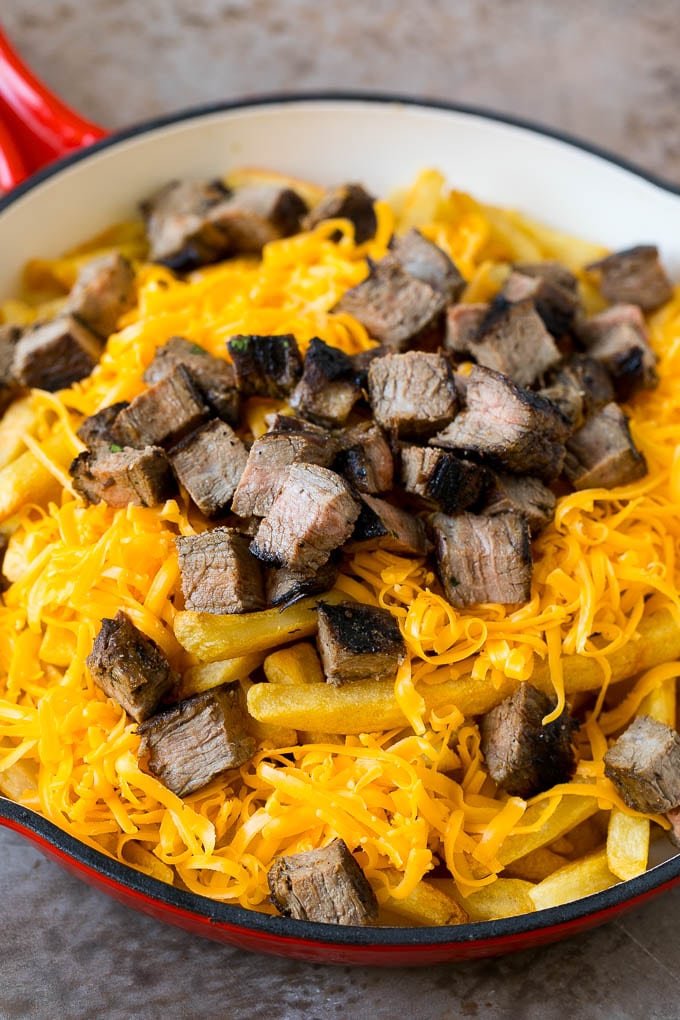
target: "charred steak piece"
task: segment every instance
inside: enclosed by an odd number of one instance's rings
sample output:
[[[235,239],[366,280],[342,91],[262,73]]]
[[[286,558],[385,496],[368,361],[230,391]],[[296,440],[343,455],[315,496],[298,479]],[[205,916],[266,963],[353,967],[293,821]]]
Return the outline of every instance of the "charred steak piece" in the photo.
[[[181,364],[186,368],[205,401],[216,416],[236,427],[239,421],[239,408],[240,396],[237,389],[234,369],[226,360],[214,356],[202,347],[179,336],[170,338],[164,345],[158,348],[152,361],[144,373],[143,378],[147,385],[152,386],[166,377],[176,365]]]
[[[362,390],[366,390],[368,385],[368,371],[372,362],[376,359],[384,356],[391,351],[383,345],[376,345],[362,351],[350,357],[354,371],[356,381]]]
[[[526,519],[531,535],[535,536],[553,519],[556,503],[555,494],[538,479],[525,476],[521,477],[500,473],[494,475],[494,481],[484,506],[480,512],[486,516],[495,516],[509,512],[519,513]]]
[[[614,391],[610,375],[604,366],[587,355],[576,354],[571,356],[549,376],[549,385],[539,391],[540,394],[555,403],[569,421],[573,428],[579,428],[586,417],[614,399]]]
[[[557,719],[545,726],[542,721],[554,708],[548,696],[528,683],[522,683],[513,695],[491,710],[482,718],[480,726],[482,741],[481,746],[491,778],[508,794],[526,799],[570,779],[575,771],[575,756],[572,744],[572,735],[575,725],[566,708]]]
[[[529,531],[526,519],[519,513],[506,513],[496,517],[484,517],[465,512],[452,516],[437,514],[432,518],[438,573],[447,598],[454,607],[459,608],[478,603],[512,604],[525,602],[530,598],[532,567]]]
[[[387,501],[365,494],[361,494],[362,506],[352,536],[352,548],[371,550],[378,547],[394,552],[410,555],[423,556],[427,553],[429,546],[422,521],[407,511]]]
[[[171,450],[169,458],[177,478],[201,512],[210,517],[225,511],[229,505],[248,461],[248,453],[242,441],[225,422],[215,419],[193,432]]]
[[[247,719],[240,687],[238,683],[224,685],[189,698],[147,720],[137,729],[142,738],[139,751],[140,764],[178,797],[185,797],[203,787],[227,770],[239,767],[249,760],[256,748],[256,741],[247,730]]]
[[[334,472],[315,464],[295,463],[290,467],[288,476],[268,515],[263,519],[251,544],[251,549],[254,554],[268,564],[313,573],[326,563],[332,551],[340,547],[350,536],[360,510],[345,480]]]
[[[485,303],[473,303],[469,304],[454,304],[447,309],[446,330],[444,342],[444,348],[460,359],[471,357],[475,342],[479,334],[480,328],[489,311],[489,305]]]
[[[408,274],[428,284],[435,290],[443,294],[448,305],[458,301],[466,285],[465,280],[453,262],[443,250],[424,236],[419,230],[412,228],[400,237],[394,238],[390,246],[392,254]]]
[[[551,480],[559,474],[563,465],[565,450],[564,443],[570,431],[569,424],[555,404],[537,394],[519,387],[505,376],[479,366],[474,365],[466,379],[465,406],[449,426],[430,440],[431,445],[472,453],[487,459],[491,464],[518,474],[534,474],[545,480]]]
[[[334,462],[334,468],[342,474],[356,490],[366,493],[378,493],[388,491],[393,485],[394,466],[392,452],[383,432],[376,424],[367,422],[347,429],[339,436],[340,450]]]
[[[105,340],[116,328],[120,316],[134,306],[136,298],[134,272],[129,261],[117,252],[92,259],[81,268],[75,284],[70,293],[65,309],[93,332]]]
[[[618,304],[587,320],[581,327],[580,334],[588,349],[588,353],[607,370],[612,380],[617,400],[625,400],[641,389],[654,388],[658,382],[656,370],[656,356],[649,345],[646,325],[640,309],[635,305]]]
[[[644,455],[636,447],[630,433],[627,418],[617,403],[610,403],[591,416],[585,423],[567,442],[567,451],[564,466],[565,474],[576,489],[582,489],[598,487],[611,488],[636,481],[647,473],[647,465]]]
[[[157,709],[160,702],[180,680],[180,676],[171,667],[165,655],[156,643],[141,632],[123,611],[119,611],[113,619],[103,619],[91,653],[86,660],[88,668],[95,682],[107,696],[118,702],[135,721],[142,722],[151,716]]]
[[[637,717],[634,721],[617,739],[604,756],[605,775],[613,782],[619,794],[627,805],[637,811],[652,813],[664,813],[680,806],[680,738],[675,730],[651,717],[642,715]]]
[[[360,397],[360,389],[356,381],[354,369],[350,357],[316,337],[311,340],[305,357],[303,375],[290,398],[290,405],[319,426],[338,427],[344,425],[354,405]]]
[[[347,291],[333,308],[333,312],[349,314],[362,323],[371,337],[392,350],[401,351],[412,345],[420,336],[436,324],[444,312],[446,300],[443,294],[407,273],[393,257],[389,255],[372,266],[369,276],[361,283]]]
[[[392,354],[376,360],[370,366],[368,377],[370,403],[376,422],[388,431],[393,430],[400,436],[417,437],[426,437],[445,427],[453,419],[458,407],[458,399],[450,361],[445,355],[415,351],[402,354]]]
[[[559,338],[570,330],[576,313],[579,308],[578,280],[567,268],[555,261],[548,260],[544,262],[517,264],[502,288],[502,295],[512,303],[530,300],[550,333]]]
[[[12,373],[17,381],[25,385],[53,392],[67,387],[90,374],[102,354],[102,345],[100,339],[72,316],[66,315],[27,330],[14,346]]]
[[[342,839],[336,839],[323,848],[276,858],[267,873],[272,902],[278,911],[286,917],[323,923],[366,926],[378,920],[378,905],[376,896],[357,862]]]
[[[146,391],[139,395],[119,413],[112,427],[112,432],[120,444],[139,447],[147,445],[169,446],[203,424],[210,415],[210,410],[203,400],[202,396],[184,365],[178,364],[166,376]]]
[[[258,184],[241,187],[215,209],[211,211],[211,218],[228,237],[230,250],[235,253],[259,254],[268,242],[299,232],[302,219],[307,212],[307,205],[297,192],[289,188],[282,188],[276,184]]]
[[[274,336],[247,335],[236,335],[229,340],[227,345],[234,367],[238,389],[246,396],[262,396],[283,399],[290,393],[297,383],[303,371],[303,363],[295,337],[291,334]]]
[[[130,505],[150,507],[162,503],[176,492],[176,488],[168,460],[164,450],[154,446],[148,446],[138,449],[102,444],[78,455],[69,467],[75,490],[90,504],[104,502],[113,507],[124,508]]]
[[[181,536],[174,539],[178,552],[182,589],[187,609],[205,613],[220,614],[244,613],[264,609],[263,583],[260,564],[249,551],[247,537],[234,529],[222,527],[189,536]]]
[[[8,324],[0,326],[0,416],[18,394],[20,389],[18,382],[15,377],[13,368],[15,353],[15,348],[22,334],[22,330],[16,326]]]
[[[666,273],[659,260],[659,253],[656,246],[648,245],[639,245],[613,254],[586,267],[590,271],[598,271],[600,275],[600,288],[605,298],[612,303],[618,302],[635,304],[647,312],[653,310],[672,298],[673,289]]]
[[[328,433],[326,429],[298,416],[279,412],[274,412],[264,417],[268,427],[268,432],[307,432],[316,434],[328,438]]]
[[[377,228],[377,220],[374,207],[374,199],[359,183],[350,183],[328,190],[318,204],[307,214],[302,223],[302,230],[312,230],[321,222],[331,219],[348,219],[354,226],[356,245],[361,244],[373,237]]]
[[[115,438],[112,432],[112,427],[120,411],[127,407],[128,403],[124,401],[120,401],[101,410],[83,420],[77,431],[77,435],[92,452],[101,449],[109,451],[111,446],[116,444]]]
[[[531,300],[510,303],[502,296],[494,301],[479,326],[477,336],[468,344],[470,356],[479,364],[504,374],[521,386],[529,386],[561,360],[561,354]]]
[[[293,571],[287,568],[271,569],[267,572],[266,587],[266,598],[268,606],[284,608],[295,603],[305,597],[323,593],[332,588],[339,573],[339,568],[337,563],[331,560],[313,574]]]
[[[469,508],[478,502],[487,488],[491,478],[489,471],[480,465],[466,461],[447,451],[438,448],[403,445],[400,452],[401,470],[401,483],[407,492],[419,497],[430,506],[450,514]]]
[[[337,446],[327,432],[320,433],[306,429],[301,431],[268,432],[255,441],[249,452],[247,461],[234,495],[232,510],[241,517],[264,517],[268,513],[286,481],[290,466],[294,463],[311,463],[326,467],[332,462]]]
[[[318,630],[317,643],[327,682],[337,686],[356,680],[369,678],[378,679],[394,676],[406,653],[406,646],[396,621],[387,610],[354,602],[348,601],[336,605],[318,604]]]

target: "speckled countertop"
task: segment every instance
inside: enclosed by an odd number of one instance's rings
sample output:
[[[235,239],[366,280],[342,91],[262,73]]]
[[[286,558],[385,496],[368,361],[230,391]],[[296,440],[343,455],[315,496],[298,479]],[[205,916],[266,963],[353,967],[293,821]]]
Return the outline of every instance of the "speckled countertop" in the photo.
[[[2,0],[2,24],[39,75],[84,114],[112,128],[191,104],[273,90],[356,88],[405,92],[483,105],[541,121],[607,147],[657,173],[680,182],[680,23],[677,0],[657,0],[645,5],[628,0],[545,0],[541,5],[527,0],[427,0],[411,6],[380,0],[324,4],[310,0],[69,0]],[[323,967],[261,957],[195,938],[130,911],[71,878],[12,833],[0,829],[0,1018],[99,1020],[217,1018],[232,1020],[311,1020],[318,1018],[529,1018],[663,1018],[680,1018],[680,888],[606,927],[550,947],[493,961],[396,971]]]

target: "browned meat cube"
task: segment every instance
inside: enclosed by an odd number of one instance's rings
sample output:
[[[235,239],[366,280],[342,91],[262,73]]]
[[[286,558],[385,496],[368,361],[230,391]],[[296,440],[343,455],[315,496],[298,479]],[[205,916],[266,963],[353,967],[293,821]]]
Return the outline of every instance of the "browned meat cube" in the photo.
[[[180,676],[171,667],[165,655],[155,642],[140,631],[123,611],[119,611],[113,619],[103,619],[91,653],[87,659],[87,666],[95,682],[107,696],[118,702],[135,721],[142,722],[153,714],[162,700],[180,680]]]
[[[527,300],[511,304],[504,297],[499,297],[491,305],[480,325],[476,336],[469,344],[469,353],[478,364],[506,375],[521,386],[529,386],[560,361],[561,355],[553,339],[531,301]]]
[[[561,288],[572,294],[578,294],[578,278],[570,269],[558,260],[546,259],[537,262],[525,263],[527,262],[514,263],[514,270],[523,275],[533,278],[538,278],[546,281],[553,286]]]
[[[284,399],[296,385],[303,371],[303,362],[295,337],[291,334],[274,336],[238,335],[231,338],[227,344],[236,375],[237,385],[242,394],[249,396],[256,395]]]
[[[297,192],[289,188],[282,188],[277,184],[254,184],[238,188],[230,197],[211,212],[211,218],[228,237],[232,252],[260,254],[264,245],[271,241],[296,233],[300,228],[302,219],[307,212],[307,205]]]
[[[114,444],[107,446],[103,444],[80,454],[72,463],[70,468],[74,489],[89,503],[104,502],[113,507],[123,508],[129,505],[152,506],[162,503],[176,492],[176,487],[165,451],[158,447],[148,446],[140,449],[120,448]]]
[[[406,653],[406,646],[396,620],[387,610],[349,601],[334,605],[320,603],[318,609],[318,630],[317,643],[327,681],[336,687],[355,680],[372,678],[377,679],[394,676]]]
[[[635,481],[647,474],[647,465],[644,455],[636,447],[630,433],[627,418],[617,403],[610,403],[590,417],[585,423],[567,442],[567,452],[564,465],[565,474],[577,490],[597,487],[612,488]]]
[[[318,465],[294,463],[290,468],[288,476],[268,515],[262,521],[250,547],[254,554],[271,565],[288,567],[295,570],[314,572],[326,563],[332,551],[340,547],[350,536],[360,511],[345,480],[334,472]]]
[[[338,437],[341,448],[336,458],[334,466],[359,492],[376,493],[388,491],[393,485],[394,466],[392,452],[382,430],[374,423],[364,423],[346,430]]]
[[[478,603],[516,604],[526,602],[530,597],[532,568],[531,549],[527,522],[521,514],[508,513],[495,517],[485,517],[467,513],[452,516],[437,513],[432,519],[439,576],[447,598],[452,605],[459,608]]]
[[[228,424],[220,420],[213,420],[195,431],[174,447],[170,453],[170,461],[178,479],[199,509],[207,516],[213,516],[227,510],[248,460],[248,453],[243,443]]]
[[[652,813],[664,813],[680,806],[680,738],[674,729],[643,714],[637,718],[617,739],[604,756],[605,775],[612,781],[621,797],[628,806],[638,811]]]
[[[448,304],[458,301],[466,285],[465,280],[447,254],[434,243],[427,239],[419,230],[412,228],[400,237],[394,238],[391,244],[391,254],[408,274],[428,284],[435,290],[443,294]]]
[[[494,476],[494,481],[484,507],[480,512],[486,516],[495,516],[509,512],[519,513],[526,518],[531,535],[535,536],[553,519],[556,503],[555,494],[538,479],[525,476],[519,477],[512,475],[499,473]]]
[[[312,230],[321,222],[331,219],[348,219],[354,226],[356,244],[361,244],[373,237],[377,228],[377,220],[374,207],[374,199],[360,184],[350,183],[329,190],[320,201],[308,214],[301,225],[304,230]]]
[[[305,432],[312,433],[328,438],[328,430],[298,416],[279,412],[273,412],[265,417],[268,428],[268,432]]]
[[[102,352],[101,340],[72,316],[66,315],[27,330],[15,345],[12,372],[17,381],[25,385],[53,392],[67,387],[90,374],[98,362]]]
[[[429,546],[422,521],[405,510],[387,501],[362,493],[362,507],[352,535],[352,548],[359,547],[370,550],[379,547],[393,552],[410,555],[422,556],[427,553]]]
[[[370,402],[376,421],[387,430],[394,430],[399,436],[420,437],[429,436],[446,426],[456,414],[458,401],[451,365],[446,355],[411,351],[404,354],[392,354],[376,360],[371,364],[368,377]]]
[[[222,358],[215,357],[202,347],[183,338],[177,336],[171,338],[162,346],[158,348],[152,361],[144,373],[143,379],[150,387],[167,376],[176,365],[181,364],[186,368],[205,401],[215,415],[235,427],[239,421],[240,396],[236,386],[235,372],[232,365]]]
[[[383,345],[375,345],[372,347],[361,351],[357,354],[351,356],[351,360],[353,367],[357,383],[362,390],[366,390],[368,385],[368,371],[372,362],[377,358],[383,357],[391,351]]]
[[[360,397],[360,389],[355,379],[355,373],[351,360],[344,352],[328,345],[318,338],[313,338],[307,351],[302,378],[290,397],[290,404],[303,415],[320,426],[337,427],[344,425],[354,405]]]
[[[13,366],[16,346],[22,334],[22,329],[13,325],[0,325],[0,416],[18,394],[20,387],[14,375]]]
[[[267,602],[268,606],[284,608],[308,596],[324,593],[332,588],[339,573],[338,563],[331,560],[314,573],[297,572],[286,568],[271,569],[267,572],[266,587]]]
[[[656,356],[649,345],[647,330],[643,315],[636,305],[616,305],[589,319],[582,325],[580,334],[588,349],[589,355],[603,366],[611,376],[617,400],[625,400],[641,389],[651,389],[657,385]]]
[[[376,897],[362,870],[342,839],[336,839],[323,848],[277,857],[268,871],[268,880],[273,904],[282,915],[296,919],[332,924],[369,925],[378,920],[378,905]]]
[[[168,446],[178,441],[205,422],[210,415],[210,411],[186,368],[181,364],[176,366],[160,381],[137,397],[119,413],[112,427],[112,432],[121,445],[138,446],[153,445]]]
[[[136,301],[134,272],[129,261],[118,253],[111,253],[91,260],[82,267],[67,302],[66,309],[93,332],[105,339],[115,330],[120,316],[132,308]]]
[[[586,417],[614,399],[614,391],[610,375],[601,363],[586,355],[572,355],[549,376],[549,385],[539,391],[541,395],[555,403],[574,429],[580,427]]]
[[[264,609],[263,583],[260,565],[249,551],[247,537],[234,529],[226,528],[217,528],[195,535],[178,537],[175,541],[178,550],[182,589],[187,609],[205,613],[220,614],[244,613]]]
[[[401,483],[406,491],[421,498],[428,504],[450,514],[469,508],[478,502],[489,485],[490,477],[488,470],[481,466],[462,459],[449,452],[438,448],[404,445],[401,449]]]
[[[392,256],[388,256],[372,266],[368,278],[344,294],[334,308],[333,312],[349,314],[362,323],[371,337],[393,350],[401,351],[414,344],[424,333],[437,324],[445,309],[446,301],[444,295],[407,273]]]
[[[659,260],[659,253],[656,246],[648,245],[639,245],[613,254],[586,267],[600,273],[600,288],[605,298],[612,303],[619,302],[635,304],[647,312],[653,310],[670,299],[673,293],[672,286],[664,269]]]
[[[449,426],[430,440],[430,445],[440,446],[483,456],[493,465],[520,474],[535,474],[547,481],[555,478],[561,471],[565,453],[564,443],[570,431],[569,424],[555,404],[534,393],[518,386],[505,376],[475,365],[465,380],[465,406]]]
[[[140,762],[145,769],[179,797],[185,797],[203,787],[229,769],[238,768],[251,758],[256,748],[256,741],[248,731],[242,693],[239,684],[226,684],[187,699],[151,718],[137,729],[142,738],[139,751]]]
[[[102,409],[84,419],[77,431],[77,435],[87,446],[92,452],[103,448],[110,452],[110,447],[116,443],[112,428],[115,421],[120,411],[127,407],[129,403],[121,401]]]
[[[471,357],[480,328],[489,311],[489,305],[485,303],[473,303],[469,304],[454,304],[447,309],[446,332],[444,343],[444,348],[459,358],[466,358]]]
[[[502,288],[502,294],[510,302],[521,302],[530,300],[551,334],[559,337],[570,330],[576,313],[579,308],[578,280],[569,270],[558,262],[547,260],[545,262],[517,264]]]
[[[545,726],[542,721],[554,708],[548,696],[528,683],[522,683],[514,694],[486,714],[481,721],[482,749],[490,776],[508,794],[526,799],[570,779],[575,771],[575,754],[572,745],[572,733],[576,727],[566,708],[557,719]]]
[[[332,462],[337,447],[329,433],[319,433],[305,429],[300,431],[268,432],[255,441],[249,453],[246,465],[234,495],[232,510],[241,517],[263,517],[269,512],[287,477],[290,466],[294,463],[311,463],[326,467]]]

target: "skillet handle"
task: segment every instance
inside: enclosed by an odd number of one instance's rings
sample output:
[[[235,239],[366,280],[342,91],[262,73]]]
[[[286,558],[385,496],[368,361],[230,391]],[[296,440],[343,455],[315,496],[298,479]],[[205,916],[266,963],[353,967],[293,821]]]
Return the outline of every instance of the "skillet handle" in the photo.
[[[7,190],[19,183],[30,174],[56,159],[105,137],[106,131],[81,117],[40,82],[20,58],[0,27],[0,188]]]

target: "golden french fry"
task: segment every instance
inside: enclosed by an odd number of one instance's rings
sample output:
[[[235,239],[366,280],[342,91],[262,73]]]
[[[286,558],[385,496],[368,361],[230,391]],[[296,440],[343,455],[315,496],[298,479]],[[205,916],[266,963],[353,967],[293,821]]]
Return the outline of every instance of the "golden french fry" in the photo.
[[[542,260],[542,255],[540,246],[527,230],[525,230],[521,221],[513,220],[511,213],[503,209],[484,205],[482,209],[485,217],[491,225],[493,235],[507,251],[512,261],[534,262]]]
[[[650,821],[645,818],[631,816],[614,807],[611,812],[606,845],[607,867],[620,880],[626,880],[636,877],[644,872],[647,867],[650,837]]]
[[[296,191],[305,201],[310,206],[317,204],[323,196],[325,189],[312,183],[269,170],[255,167],[246,167],[234,170],[227,174],[224,179],[227,186],[235,189],[247,186],[256,186],[273,185],[283,188],[290,188]]]
[[[437,170],[424,170],[419,175],[412,187],[404,192],[396,193],[390,197],[390,204],[396,208],[397,216],[396,226],[399,233],[403,233],[412,227],[421,227],[433,221],[436,217],[437,210],[442,200],[444,192],[445,180]]]
[[[581,269],[584,265],[602,258],[606,255],[607,249],[593,243],[553,229],[514,211],[508,211],[507,215],[511,222],[521,229],[523,233],[531,238],[541,247],[541,258],[556,259],[574,271]]]
[[[224,660],[201,664],[191,667],[184,672],[178,693],[178,700],[182,700],[193,695],[206,691],[223,684],[245,679],[261,664],[262,656],[255,654]]]
[[[550,844],[598,811],[597,797],[571,795],[564,795],[551,815],[543,825],[535,831],[511,835],[505,839],[500,848],[497,856],[502,865],[507,865],[525,856],[532,851]],[[521,821],[521,827],[527,827],[537,822],[546,808],[546,801],[540,801],[528,808]]]
[[[430,884],[456,899],[468,915],[470,921],[483,921],[533,912],[536,908],[528,895],[533,886],[531,883],[517,878],[500,878],[492,883],[477,890],[466,897],[462,896],[452,879],[433,879],[429,880]]]
[[[538,910],[560,905],[595,893],[610,887],[618,881],[608,868],[606,850],[600,850],[565,866],[532,888],[528,894],[536,909]]]
[[[316,683],[322,683],[325,678],[319,657],[314,647],[307,642],[301,642],[276,651],[267,656],[263,664],[264,671],[268,681],[274,683],[293,685]]]
[[[264,683],[254,684],[248,692],[248,710],[253,717],[263,722],[293,727],[299,730],[314,730],[341,735],[375,731],[403,726],[405,719],[394,699],[394,686],[391,680],[363,680],[337,687],[327,684],[284,685]]]
[[[134,840],[129,840],[125,844],[122,854],[123,859],[142,872],[170,885],[174,884],[174,873],[172,868],[163,862],[138,842]]]
[[[11,516],[27,503],[36,503],[43,506],[49,499],[57,497],[61,489],[61,483],[42,461],[29,449],[0,469],[0,522]],[[73,459],[74,455],[67,439],[62,432],[56,432],[39,444],[41,449],[47,459],[54,464],[55,470],[68,480],[68,469]]]
[[[638,715],[647,715],[660,722],[664,723],[674,729],[676,724],[676,678],[671,678],[645,696],[640,704],[638,711]]]
[[[393,919],[399,923],[407,923],[411,925],[436,926],[463,924],[468,920],[468,915],[464,908],[451,896],[426,880],[421,880],[405,898],[399,898],[389,895],[381,904],[381,915],[384,911],[386,921]]]
[[[283,727],[271,724],[262,723],[252,718],[248,722],[248,727],[253,736],[257,739],[259,747],[264,743],[268,743],[273,748],[280,748],[296,746],[300,743],[300,739],[296,730],[289,727]]]
[[[558,854],[571,858],[581,857],[602,846],[607,828],[609,817],[609,811],[598,811],[595,815],[582,821],[550,846],[551,850]],[[606,819],[602,825],[602,815]]]
[[[505,867],[503,874],[509,878],[518,878],[529,882],[538,883],[569,862],[566,858],[546,847],[540,847],[512,862]]]
[[[25,449],[23,438],[24,433],[32,434],[37,418],[30,395],[13,402],[5,412],[0,421],[0,469],[15,460]]]
[[[26,794],[36,790],[38,782],[38,770],[36,762],[20,759],[9,767],[0,771],[0,794],[10,798],[15,801],[21,801]]]
[[[342,736],[317,730],[302,730],[298,732],[298,737],[300,745],[313,744],[327,744],[344,745],[345,742]]]

